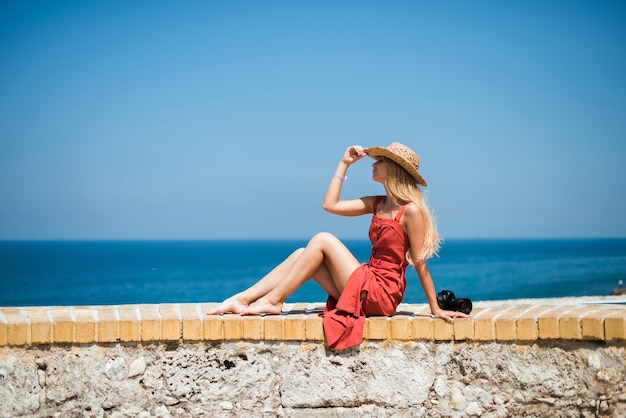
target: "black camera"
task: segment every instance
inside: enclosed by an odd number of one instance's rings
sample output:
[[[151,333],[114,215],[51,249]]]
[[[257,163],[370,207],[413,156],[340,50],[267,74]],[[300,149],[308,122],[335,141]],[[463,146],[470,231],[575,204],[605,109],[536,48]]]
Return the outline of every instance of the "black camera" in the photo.
[[[467,314],[471,313],[472,307],[472,303],[470,299],[466,298],[456,298],[454,293],[449,290],[443,290],[438,293],[437,298],[438,305],[441,309],[461,312]]]

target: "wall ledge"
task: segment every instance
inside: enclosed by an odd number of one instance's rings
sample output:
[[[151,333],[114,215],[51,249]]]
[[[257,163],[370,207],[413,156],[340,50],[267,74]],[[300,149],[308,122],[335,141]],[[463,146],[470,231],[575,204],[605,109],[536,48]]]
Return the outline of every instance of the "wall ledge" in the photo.
[[[287,303],[282,315],[244,316],[229,314],[207,317],[204,312],[218,304],[212,303],[42,307],[0,307],[0,346],[33,346],[55,344],[67,344],[169,342],[293,341],[323,343],[324,338],[320,314],[325,303]],[[475,302],[471,319],[456,319],[451,323],[430,317],[428,304],[401,304],[396,314],[391,317],[367,317],[364,332],[364,341],[419,341],[530,342],[542,340],[588,340],[622,344],[626,338],[626,296],[617,296]]]

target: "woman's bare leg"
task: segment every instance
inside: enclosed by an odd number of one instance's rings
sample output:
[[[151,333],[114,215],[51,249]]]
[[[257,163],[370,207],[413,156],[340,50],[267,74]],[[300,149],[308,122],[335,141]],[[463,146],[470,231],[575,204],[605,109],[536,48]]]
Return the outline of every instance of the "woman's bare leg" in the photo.
[[[242,314],[251,314],[270,313],[279,314],[282,309],[282,305],[287,298],[305,282],[312,277],[332,296],[338,298],[353,271],[360,265],[358,261],[341,241],[331,234],[327,233],[320,233],[313,237],[282,279],[276,281],[274,287],[243,310]]]
[[[300,248],[294,252],[281,263],[255,284],[243,291],[226,299],[217,307],[206,312],[207,315],[215,315],[228,312],[237,313],[241,313],[247,308],[249,304],[255,301],[275,288],[282,279],[289,271],[299,257],[303,252],[305,248]]]

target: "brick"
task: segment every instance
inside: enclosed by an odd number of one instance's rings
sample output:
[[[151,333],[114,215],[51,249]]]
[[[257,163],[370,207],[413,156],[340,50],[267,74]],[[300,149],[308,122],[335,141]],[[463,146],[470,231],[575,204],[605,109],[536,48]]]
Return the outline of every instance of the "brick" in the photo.
[[[495,322],[494,318],[502,312],[504,308],[500,307],[491,307],[493,308],[475,309],[475,314],[473,315],[474,325],[474,339],[477,341],[494,341],[496,336],[495,331]]]
[[[584,314],[581,319],[582,337],[585,340],[605,340],[605,319],[610,316],[616,313],[622,312],[626,315],[626,310],[617,307],[606,305],[597,305],[594,309]]]
[[[307,309],[308,309],[309,303],[299,302],[298,303],[294,303],[284,304],[283,309],[283,313],[290,314],[304,314]]]
[[[3,313],[7,321],[7,325],[6,329],[7,333],[7,345],[15,346],[28,345],[30,325],[26,316],[21,312],[19,308],[3,308]]]
[[[224,316],[220,315],[212,315],[206,316],[204,318],[203,324],[204,340],[211,341],[220,341],[225,339],[225,335],[224,332],[225,328],[224,321]]]
[[[96,324],[91,309],[87,307],[75,307],[74,310],[75,320],[76,318],[75,327],[74,343],[92,343],[96,341]]]
[[[590,305],[588,310],[585,311],[580,317],[581,339],[586,340],[604,340],[604,318],[609,311],[607,307],[602,305]]]
[[[122,342],[136,342],[141,341],[141,325],[136,311],[138,307],[135,305],[123,305],[118,308],[120,318],[118,326],[119,328],[119,340]]]
[[[316,315],[320,314],[324,312],[326,306],[325,303],[312,303],[307,305],[306,313],[312,315]]]
[[[558,339],[560,335],[559,334],[560,327],[559,326],[559,318],[563,315],[576,308],[569,306],[563,307],[556,307],[550,310],[540,316],[538,320],[539,339]]]
[[[317,314],[310,314],[305,316],[305,335],[307,341],[324,341],[325,339],[323,329],[322,318]]]
[[[420,304],[422,305],[416,305],[412,308],[411,308],[406,307],[408,312],[413,312],[413,316],[420,316],[431,317],[431,311],[429,305],[425,304]]]
[[[390,319],[385,316],[373,316],[366,318],[365,322],[363,339],[367,340],[385,340],[389,338],[390,334]]]
[[[407,311],[414,311],[414,316],[412,322],[412,326],[411,333],[414,340],[421,340],[434,341],[434,320],[431,314],[430,308],[428,304],[419,304],[421,305],[416,305],[412,308],[407,307]]]
[[[398,307],[395,314],[400,315],[414,316],[420,313],[426,314],[430,314],[430,307],[426,304],[407,304],[402,303]]]
[[[202,315],[205,316],[213,316],[211,315],[206,315],[206,312],[219,306],[219,303],[202,303],[201,305]]]
[[[392,317],[390,327],[391,339],[399,341],[409,341],[413,338],[412,333],[412,317],[407,314],[403,314],[397,315],[397,314]]]
[[[238,314],[225,314],[222,316],[223,322],[223,340],[239,340],[243,339],[243,317]]]
[[[450,341],[454,339],[454,327],[452,322],[449,322],[443,319],[433,319],[433,328],[434,330],[433,337],[435,341]]]
[[[609,315],[605,318],[604,323],[605,338],[607,341],[618,340],[626,340],[626,313],[623,309],[619,311],[615,311]]]
[[[291,313],[283,317],[284,339],[290,341],[302,341],[306,340],[305,319],[306,315],[302,313]],[[303,308],[291,312],[304,312]]]
[[[201,309],[201,305],[197,304],[179,304],[180,309],[182,326],[182,338],[186,341],[200,341],[204,339],[203,326],[203,320],[206,312]]]
[[[116,315],[118,308],[115,306],[99,306],[97,309],[98,320],[97,325],[96,338],[98,342],[117,342],[119,336],[117,315]]]
[[[21,314],[21,309],[18,307],[3,307],[1,308],[0,308],[5,315],[10,314]]]
[[[523,304],[523,305],[512,306],[505,311],[503,311],[495,318],[495,325],[496,341],[513,341],[517,339],[517,318],[530,308],[530,305]]]
[[[6,346],[8,345],[7,338],[7,324],[5,320],[0,320],[0,347]],[[2,315],[0,315],[0,319],[2,319]],[[0,309],[0,313],[2,311],[1,307]]]
[[[538,318],[542,315],[555,308],[551,306],[535,306],[517,317],[516,324],[516,339],[519,341],[534,341],[539,338],[538,323]]]
[[[282,315],[267,315],[263,317],[263,339],[273,341],[283,340],[283,322]]]
[[[474,323],[472,318],[455,318],[452,323],[454,330],[453,329],[454,340],[457,341],[474,340]]]
[[[243,319],[243,339],[247,340],[258,341],[263,339],[264,326],[263,319],[259,314],[254,316],[248,316]]]
[[[414,340],[425,340],[430,341],[434,340],[434,320],[428,315],[419,314],[419,316],[412,317],[411,326],[411,334]]]
[[[235,314],[213,315],[206,315],[207,311],[220,305],[217,303],[201,303],[201,308],[203,315],[203,327],[204,339],[208,341],[221,341],[225,339],[225,328],[224,317],[227,315],[233,315]]]
[[[179,341],[182,335],[181,328],[181,320],[178,313],[178,306],[174,304],[158,304],[158,309],[161,319],[161,337],[163,341]]]
[[[581,316],[593,309],[593,307],[585,306],[573,310],[559,317],[559,339],[582,340],[582,325]]]
[[[581,317],[586,313],[588,313],[596,308],[588,305],[586,306],[580,307],[566,313],[559,317],[559,339],[582,340],[582,324]]]
[[[141,329],[141,341],[162,341],[161,328],[161,320],[159,314],[157,305],[143,304],[140,305]]]
[[[52,323],[48,315],[46,308],[33,307],[26,310],[31,322],[31,335],[30,340],[31,344],[48,344],[52,343]]]
[[[53,320],[53,342],[58,343],[72,343],[74,340],[74,325],[69,308],[60,307],[51,309],[51,313]]]

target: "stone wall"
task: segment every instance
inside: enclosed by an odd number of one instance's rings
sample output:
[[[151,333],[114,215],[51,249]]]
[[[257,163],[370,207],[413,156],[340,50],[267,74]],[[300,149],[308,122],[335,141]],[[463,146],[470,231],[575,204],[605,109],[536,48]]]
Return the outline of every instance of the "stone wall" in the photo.
[[[197,319],[201,323],[189,322],[185,334],[184,307],[177,307],[179,327],[165,315],[140,317],[134,322],[119,314],[120,309],[136,313],[169,311],[158,306],[39,308],[0,308],[0,417],[278,417],[479,417],[626,417],[626,353],[624,349],[626,306],[616,300],[594,302],[577,300],[567,302],[536,302],[478,303],[472,319],[449,324],[421,314],[426,307],[419,305],[403,306],[399,314],[391,318],[368,318],[363,346],[344,352],[327,351],[318,332],[320,320],[311,306],[300,309],[293,305],[286,315],[259,317],[223,316]],[[80,321],[83,311],[91,312],[92,321]],[[98,313],[111,310],[119,313],[110,317]],[[114,333],[115,341],[103,341],[110,332]]]
[[[626,417],[626,376],[624,348],[597,342],[547,342],[527,344],[430,342],[366,343],[361,348],[342,353],[329,352],[322,344],[241,342],[237,343],[124,344],[38,347],[29,349],[7,348],[0,351],[0,417],[171,417],[230,417],[237,416],[276,417],[450,417],[533,417]]]

